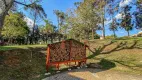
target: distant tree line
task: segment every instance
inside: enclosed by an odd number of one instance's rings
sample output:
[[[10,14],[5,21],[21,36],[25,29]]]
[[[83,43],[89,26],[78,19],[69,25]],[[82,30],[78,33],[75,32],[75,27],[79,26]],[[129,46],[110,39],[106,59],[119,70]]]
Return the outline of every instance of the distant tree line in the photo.
[[[72,38],[80,40],[85,39],[92,39],[92,40],[96,38],[96,31],[100,30],[102,33],[103,34],[99,36],[103,38],[101,39],[105,39],[105,35],[106,29],[107,28],[105,24],[106,21],[108,21],[106,17],[110,16],[109,20],[112,21],[108,24],[106,25],[109,25],[109,29],[113,32],[114,39],[117,35],[115,32],[119,30],[117,29],[124,29],[127,33],[128,36],[130,36],[130,31],[134,29],[135,28],[139,30],[141,30],[142,26],[141,22],[142,20],[142,11],[141,0],[137,0],[137,2],[132,2],[128,5],[120,6],[120,4],[119,4],[121,0],[84,0],[81,2],[77,2],[73,4],[76,6],[76,9],[68,9],[68,11],[66,13],[66,18],[64,18],[65,20],[65,25],[63,26],[66,26],[64,30],[64,28],[62,29],[62,26],[61,27],[62,31],[66,32],[68,33],[63,33],[69,37],[67,38]],[[132,5],[136,5],[137,7],[137,11],[132,13],[131,11],[132,7]],[[119,19],[116,18],[116,14],[120,14],[121,15]],[[135,17],[135,21],[133,17],[133,15]],[[126,0],[122,0],[124,1]]]
[[[20,44],[36,44],[40,42],[48,43],[46,42],[49,41],[53,44],[53,41],[61,41],[62,39],[66,39],[71,38],[79,40],[85,40],[83,39],[92,40],[100,37],[105,40],[106,27],[105,22],[108,21],[106,17],[109,16],[109,20],[111,20],[111,23],[107,24],[109,25],[109,31],[110,29],[113,33],[114,39],[117,35],[116,32],[120,27],[120,29],[124,29],[128,34],[129,37],[130,35],[130,31],[134,29],[134,28],[138,29],[142,29],[142,5],[141,7],[142,2],[141,0],[137,0],[137,2],[135,3],[130,3],[130,5],[126,5],[122,7],[120,7],[119,2],[120,4],[120,0],[84,0],[81,2],[75,2],[74,4],[76,8],[74,9],[68,9],[66,13],[59,10],[55,10],[53,11],[57,17],[58,26],[57,27],[50,21],[46,19],[46,15],[44,11],[44,10],[40,4],[40,0],[28,0],[32,3],[29,4],[23,3],[19,1],[11,0],[0,0],[1,7],[2,11],[0,14],[0,37],[4,40],[9,43]],[[15,4],[19,5],[23,5],[25,10],[30,11],[30,13],[33,18],[34,23],[32,32],[31,32],[23,19],[24,15],[20,12],[14,10],[16,10]],[[40,19],[44,20],[45,24],[40,26],[36,29],[35,28],[37,22],[38,24],[38,19]],[[137,11],[133,13],[131,13],[132,5],[136,5],[137,7]],[[115,17],[118,13],[122,15],[120,19],[118,19]],[[103,33],[99,36],[96,31],[98,31],[99,30]],[[132,16],[134,16],[136,20],[133,20]]]

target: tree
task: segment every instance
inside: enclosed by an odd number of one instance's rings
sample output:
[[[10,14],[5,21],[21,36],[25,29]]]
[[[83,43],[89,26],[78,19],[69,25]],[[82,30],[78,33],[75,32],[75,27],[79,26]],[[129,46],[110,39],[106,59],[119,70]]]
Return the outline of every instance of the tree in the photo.
[[[8,13],[9,10],[12,6],[14,2],[14,0],[0,0],[0,35],[1,33],[1,32],[3,25],[5,17]]]
[[[129,37],[130,35],[129,31],[133,29],[133,25],[131,21],[131,16],[130,12],[131,6],[127,5],[128,6],[123,7],[123,13],[122,11],[123,16],[120,24],[122,28],[126,30],[128,34]]]
[[[100,17],[98,17],[98,13],[97,15],[95,8],[94,7],[94,5],[91,5],[95,2],[92,0],[88,0],[84,1],[84,2],[80,4],[79,8],[77,10],[78,15],[80,16],[81,20],[82,21],[84,25],[82,26],[86,27],[85,30],[86,33],[87,31],[88,40],[89,38],[89,34],[91,34],[91,38],[93,41],[94,38],[95,30],[99,29],[98,28],[97,24],[101,21],[99,21]]]
[[[137,0],[138,5],[139,4],[142,4],[142,1],[141,0]]]
[[[106,10],[110,16],[110,20],[112,21],[110,24],[109,30],[110,29],[112,32],[113,30],[114,38],[116,37],[115,31],[117,30],[117,21],[115,17],[115,14],[118,13],[119,9],[118,11],[119,3],[119,1],[111,0],[110,0],[107,6],[106,5]]]
[[[54,33],[55,32],[55,28],[56,28],[52,23],[52,22],[48,20],[44,20],[45,24],[44,26],[39,27],[40,31],[41,35],[42,33],[43,41],[46,41],[47,44],[48,34]]]
[[[66,14],[63,12],[58,10],[54,10],[55,15],[56,13],[58,24],[58,31],[60,32],[61,31],[61,27],[63,24],[66,17]]]
[[[58,24],[58,32],[60,28],[60,20],[59,15],[60,17],[60,11],[58,10],[54,10],[55,15],[56,13]]]
[[[46,24],[44,27],[45,33],[48,34],[49,33],[53,33],[55,31],[55,27],[52,23],[52,22],[48,20],[44,20]]]
[[[97,13],[94,9],[94,6],[92,5],[94,2],[94,0],[84,0],[84,1],[80,3],[80,2],[75,3],[75,5],[77,8],[78,9],[68,11],[68,15],[67,22],[69,28],[70,28],[69,30],[70,36],[76,39],[80,39],[78,40],[85,39],[92,39],[93,41],[94,37],[94,34],[96,34],[95,32],[98,28],[97,24],[100,23],[100,18]]]
[[[29,10],[32,16],[34,21],[33,25],[32,38],[36,44],[37,42],[37,37],[36,36],[38,35],[38,31],[39,30],[35,29],[37,20],[40,19],[44,19],[46,16],[46,14],[44,10],[41,5],[38,4],[38,2],[34,2],[36,1],[30,3],[33,3],[29,6],[25,6],[25,10]]]
[[[6,16],[4,23],[4,28],[2,30],[2,35],[4,38],[8,38],[10,43],[11,39],[15,38],[26,37],[27,36],[29,32],[29,28],[28,28],[26,23],[23,19],[23,16],[21,14],[17,13],[9,13],[9,16]]]
[[[0,0],[0,34],[1,34],[1,31],[3,27],[4,19],[5,19],[5,17],[8,14],[8,12],[12,7],[15,6],[16,4],[22,5],[27,7],[31,7],[32,4],[36,2],[39,2],[39,0],[36,0],[33,3],[30,3],[30,4],[26,4],[22,2],[19,2],[23,0],[17,1],[16,0]],[[26,0],[24,0],[25,2]],[[29,0],[27,0],[28,2]],[[30,0],[31,1],[31,0]]]
[[[101,26],[102,34],[102,38],[105,39],[105,20],[106,8],[105,8],[107,3],[108,3],[109,0],[95,0],[93,4],[94,5],[94,9],[98,12],[98,16],[100,16],[102,27]]]
[[[134,13],[136,20],[136,29],[142,29],[142,22],[141,24],[142,20],[142,4],[141,6],[142,2],[141,0],[137,0],[137,5],[136,3],[137,8],[137,12],[134,12]]]
[[[115,32],[117,29],[116,19],[113,19],[112,23],[110,23],[110,26],[109,28],[112,32],[113,30],[114,39],[116,36]]]

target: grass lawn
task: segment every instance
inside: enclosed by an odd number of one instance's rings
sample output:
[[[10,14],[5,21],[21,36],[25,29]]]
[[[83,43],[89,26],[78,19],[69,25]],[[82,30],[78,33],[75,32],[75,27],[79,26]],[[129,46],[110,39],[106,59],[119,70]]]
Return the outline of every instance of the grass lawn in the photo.
[[[0,46],[0,79],[3,80],[40,80],[47,76],[43,75],[46,73],[45,63],[46,61],[46,57],[45,53],[47,45],[24,45],[18,46],[14,45],[16,46]],[[98,54],[94,56],[92,52],[88,50],[87,51],[87,56],[91,56],[87,61],[88,65],[90,63],[99,63],[102,67],[104,69],[109,70],[113,70],[120,71],[128,73],[142,75],[142,49],[139,49],[135,48],[135,46],[142,48],[142,40],[141,38],[137,38],[135,39],[115,40],[99,40],[89,41],[89,44],[88,44],[93,51],[95,51],[95,48],[98,49],[105,44],[109,43],[110,41],[114,42],[113,43],[106,46],[99,52],[102,53],[109,52],[105,54]],[[137,40],[138,41],[136,45],[132,47],[131,46],[133,45],[135,40]],[[130,47],[132,48],[130,49],[126,49],[122,47]],[[116,48],[117,46],[118,45],[123,45],[120,47]],[[60,67],[65,68],[67,67],[63,65]],[[125,43],[126,42],[128,43]],[[117,49],[114,49],[115,48]]]
[[[34,48],[39,47],[47,47],[47,45],[14,45],[12,46],[0,46],[0,51],[5,51],[15,49],[28,49],[30,47]]]
[[[107,46],[102,50],[102,52],[107,52],[108,51],[109,53],[106,53],[106,54],[99,54],[99,55],[97,55],[90,58],[90,59],[88,59],[88,63],[98,63],[102,65],[104,69],[107,69],[107,68],[112,70],[117,70],[117,71],[127,72],[127,73],[138,74],[138,75],[142,75],[142,39],[141,38],[137,38],[138,39],[114,40],[114,43],[110,45]],[[101,46],[108,43],[109,42],[109,40],[108,41],[106,40],[105,42],[104,40],[101,41],[100,39],[99,41],[95,41],[90,43],[91,48],[92,47],[92,51],[94,48],[99,48],[99,46]],[[137,40],[138,41],[137,44],[133,47],[129,49],[126,49],[125,48],[123,49],[121,46],[120,48],[116,48],[118,44],[119,45],[120,42],[124,42],[127,41],[127,43],[125,45],[123,45],[123,47],[129,47],[132,46],[135,40]],[[88,51],[88,56],[93,54],[90,51]],[[111,66],[112,64],[109,64],[110,62],[115,64],[115,67],[113,66],[113,67]],[[139,49],[138,48],[135,48],[135,46],[139,47]],[[115,47],[116,49],[114,49]],[[120,48],[122,48],[121,50]],[[114,50],[112,50],[113,48]],[[104,60],[106,60],[106,62]],[[102,62],[103,59],[103,62]],[[112,50],[112,51],[111,50]]]
[[[24,45],[22,46],[3,46],[0,52],[0,80],[40,80],[44,77],[44,73],[46,73],[46,69],[45,65],[46,59],[46,55],[41,51],[46,51],[46,45]]]

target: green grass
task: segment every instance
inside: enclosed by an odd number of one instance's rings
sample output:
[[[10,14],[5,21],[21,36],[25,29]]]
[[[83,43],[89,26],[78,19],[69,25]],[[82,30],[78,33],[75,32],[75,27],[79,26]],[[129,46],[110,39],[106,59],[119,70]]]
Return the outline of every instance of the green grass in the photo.
[[[12,46],[0,46],[0,51],[5,51],[15,49],[28,49],[30,47],[34,48],[39,47],[47,47],[47,45],[14,45]]]
[[[16,47],[15,49],[11,48],[14,50],[2,51],[0,52],[1,56],[0,57],[0,80],[39,80],[43,79],[44,75],[45,72],[46,74],[46,64],[45,66],[46,59],[46,55],[41,51],[46,51],[46,48],[40,45],[41,46],[37,45],[38,46],[34,45],[29,45],[31,46],[20,46],[20,49],[19,49]],[[32,47],[33,48],[28,48],[28,47]]]
[[[88,59],[88,63],[98,63],[103,66],[104,69],[109,69],[125,72],[135,74],[142,75],[142,49],[132,48],[133,49],[123,49],[116,51],[118,50],[115,50],[109,53],[105,54],[101,54],[94,56],[89,57],[92,59]],[[123,42],[127,41],[128,43],[125,45],[123,46],[128,46],[128,47],[132,45],[133,44],[135,40],[139,41],[138,42],[136,46],[140,47],[141,48],[142,48],[142,40],[141,40],[142,38],[135,38],[137,39],[132,39],[120,40],[114,40],[116,41],[112,44],[105,47],[107,48],[103,49],[103,51],[110,51],[114,48],[121,42]],[[91,41],[91,47],[94,47],[91,49],[95,48],[98,48],[98,46],[108,43],[108,41],[101,41],[101,39],[98,43],[98,41],[94,41],[93,44]],[[89,51],[86,52],[88,52],[88,56],[92,55],[93,54]],[[113,62],[114,64],[112,64]],[[115,64],[115,66],[113,65]]]
[[[14,45],[16,46],[0,46],[0,54],[1,52],[0,61],[0,79],[3,80],[11,80],[9,79],[16,80],[40,80],[44,78],[45,77],[47,77],[43,74],[46,73],[45,63],[46,61],[46,55],[42,53],[45,53],[47,45],[22,45],[18,46]],[[107,54],[100,54],[95,56],[91,56],[87,61],[88,65],[90,63],[99,63],[102,67],[103,69],[110,70],[108,69],[113,70],[120,71],[129,73],[142,75],[142,49],[137,49],[134,48],[130,49],[124,49],[116,51],[115,50]],[[135,40],[139,40],[138,41],[137,45],[142,48],[142,42],[141,38],[137,38],[135,39],[117,40],[113,40],[113,41],[114,43],[110,45],[106,46],[107,47],[102,50],[105,51],[109,51],[116,47],[120,42],[125,42],[125,41],[129,42],[124,46],[131,46]],[[108,43],[108,42],[112,41],[112,40],[108,39],[106,40],[96,40],[88,42],[90,43],[90,46],[93,51],[94,49],[92,48],[98,48],[98,47]],[[87,56],[89,56],[93,54],[89,51],[87,51]],[[64,64],[60,67],[63,69],[67,68],[66,67]],[[51,71],[53,71],[52,68]],[[52,72],[55,73],[55,72],[56,71]],[[32,57],[31,55],[32,52]]]

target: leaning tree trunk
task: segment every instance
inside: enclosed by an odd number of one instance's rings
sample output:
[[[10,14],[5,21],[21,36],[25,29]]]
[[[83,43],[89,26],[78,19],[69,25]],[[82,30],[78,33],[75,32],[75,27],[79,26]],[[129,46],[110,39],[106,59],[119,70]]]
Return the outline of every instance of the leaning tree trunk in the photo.
[[[9,9],[12,7],[14,0],[0,0],[0,34],[1,36],[1,32],[3,25],[5,17],[8,13]]]

